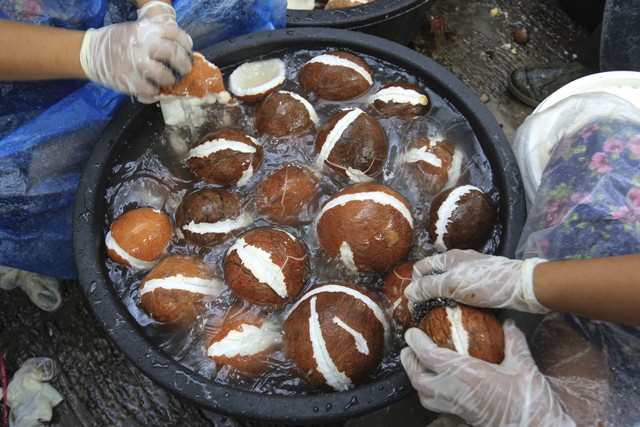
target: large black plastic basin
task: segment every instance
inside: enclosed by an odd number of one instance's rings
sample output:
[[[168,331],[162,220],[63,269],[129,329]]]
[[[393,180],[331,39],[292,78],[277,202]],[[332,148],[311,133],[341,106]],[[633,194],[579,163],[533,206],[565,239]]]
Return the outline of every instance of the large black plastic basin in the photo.
[[[118,348],[147,376],[173,393],[207,410],[232,417],[282,423],[320,423],[356,417],[392,404],[413,392],[405,372],[399,367],[387,376],[345,392],[287,396],[261,394],[217,383],[196,373],[176,362],[171,356],[154,345],[120,299],[108,276],[104,246],[106,215],[105,191],[115,158],[125,147],[124,141],[139,127],[148,126],[149,120],[161,120],[157,107],[127,102],[108,126],[92,152],[78,189],[73,230],[75,255],[80,281],[95,317]],[[491,167],[494,187],[499,191],[498,219],[502,234],[495,253],[512,258],[525,218],[525,200],[519,170],[508,142],[499,125],[484,105],[459,79],[432,60],[410,49],[387,40],[359,32],[320,28],[299,28],[258,33],[214,45],[201,51],[221,68],[230,67],[259,56],[287,49],[343,48],[375,57],[404,69],[421,80],[431,90],[446,100],[465,117],[477,138]]]

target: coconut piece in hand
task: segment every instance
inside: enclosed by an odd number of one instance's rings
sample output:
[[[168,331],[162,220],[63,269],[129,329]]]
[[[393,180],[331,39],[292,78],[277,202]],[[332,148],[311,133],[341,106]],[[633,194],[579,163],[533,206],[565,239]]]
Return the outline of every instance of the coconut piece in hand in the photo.
[[[282,85],[286,79],[286,70],[284,62],[278,58],[272,58],[263,60],[246,62],[237,67],[229,76],[229,89],[234,96],[243,101],[252,102],[259,101]]]
[[[160,93],[157,97],[160,104],[165,124],[169,125],[184,126],[189,125],[196,126],[203,123],[205,119],[205,107],[216,103],[225,104],[232,104],[233,102],[229,93],[225,88],[221,70],[198,52],[193,52],[192,70],[181,80],[172,85],[161,88]]]

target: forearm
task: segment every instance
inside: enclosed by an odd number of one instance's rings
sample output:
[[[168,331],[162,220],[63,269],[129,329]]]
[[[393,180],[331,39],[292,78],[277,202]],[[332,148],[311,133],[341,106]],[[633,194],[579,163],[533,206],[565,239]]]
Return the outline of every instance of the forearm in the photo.
[[[640,322],[640,254],[583,260],[550,261],[536,266],[533,277],[535,295],[540,303],[551,310],[566,312],[590,318],[637,326]]]
[[[17,22],[0,19],[0,52],[2,52],[2,59],[0,63],[0,80],[32,80],[70,78],[86,78],[80,63],[79,54],[84,32]]]

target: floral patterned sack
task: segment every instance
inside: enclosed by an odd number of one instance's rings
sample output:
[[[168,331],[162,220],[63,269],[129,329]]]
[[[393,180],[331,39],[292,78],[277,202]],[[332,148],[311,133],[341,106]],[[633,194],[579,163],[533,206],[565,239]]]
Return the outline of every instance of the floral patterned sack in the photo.
[[[523,180],[530,185],[528,193],[536,195],[530,201],[528,216],[516,253],[518,258],[540,257],[552,260],[563,259],[581,259],[640,253],[640,111],[626,101],[609,94],[597,93],[588,95],[574,95],[544,111],[531,115],[516,134],[516,156],[523,172]],[[609,367],[611,396],[607,404],[607,425],[632,425],[640,419],[640,362],[640,329],[607,323],[565,314],[563,319],[600,350]],[[545,146],[543,158],[530,159],[535,164],[545,164],[537,188],[531,186],[534,180],[524,174],[532,169],[521,147]],[[533,142],[522,139],[545,134],[546,139]]]

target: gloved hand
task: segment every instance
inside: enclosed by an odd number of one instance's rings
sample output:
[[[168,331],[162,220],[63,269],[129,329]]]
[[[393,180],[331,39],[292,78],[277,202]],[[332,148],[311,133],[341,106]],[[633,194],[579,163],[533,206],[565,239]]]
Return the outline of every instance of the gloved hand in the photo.
[[[535,266],[547,260],[539,258],[532,258],[522,261],[499,256],[486,255],[472,250],[460,250],[454,249],[441,254],[433,255],[416,262],[413,269],[413,281],[405,290],[405,295],[411,302],[420,302],[439,297],[451,298],[461,303],[477,307],[500,308],[508,308],[531,313],[546,313],[551,311],[540,304],[536,298],[533,287],[533,271]]]
[[[505,337],[505,358],[501,364],[497,365],[436,346],[427,335],[417,328],[410,328],[405,334],[405,339],[409,346],[401,351],[401,361],[413,386],[418,393],[422,405],[429,410],[457,415],[474,426],[575,426],[574,422],[565,412],[543,374],[539,371],[532,358],[523,333],[517,328],[512,320],[507,320],[503,326]]]
[[[158,93],[160,87],[172,84],[191,70],[191,61],[192,41],[189,35],[178,27],[174,7],[159,1],[151,1],[138,10],[138,21],[111,25],[98,29],[90,29],[85,33],[80,52],[81,65],[87,77],[91,80],[118,91],[136,96],[146,102],[152,102],[152,97]]]

